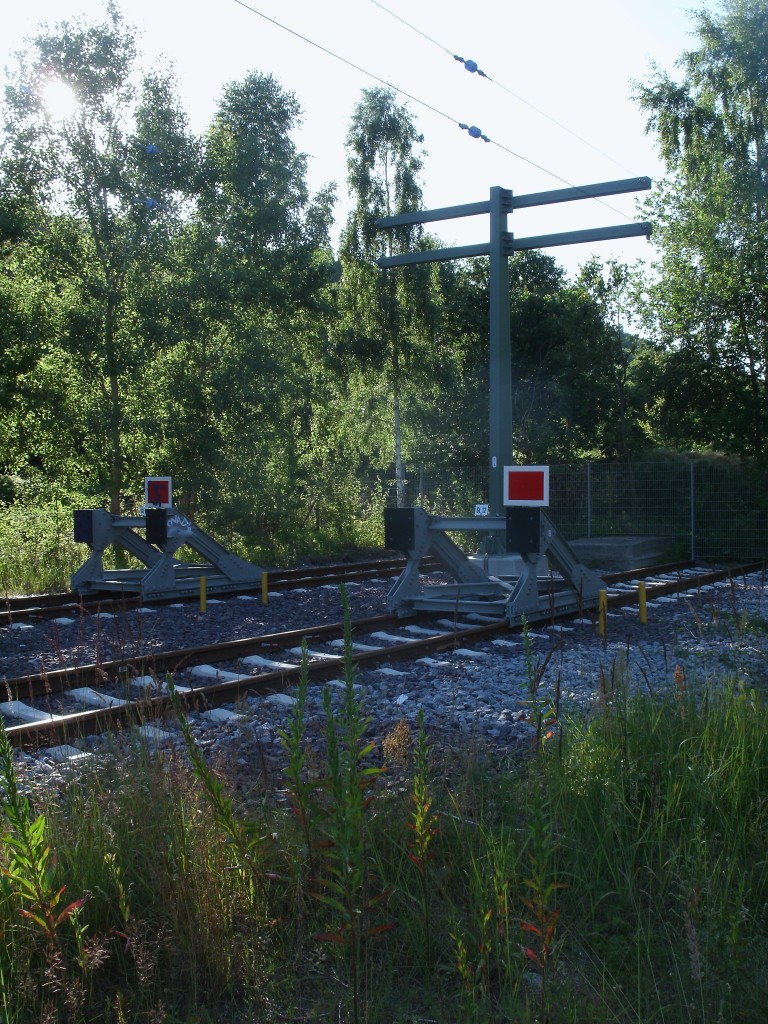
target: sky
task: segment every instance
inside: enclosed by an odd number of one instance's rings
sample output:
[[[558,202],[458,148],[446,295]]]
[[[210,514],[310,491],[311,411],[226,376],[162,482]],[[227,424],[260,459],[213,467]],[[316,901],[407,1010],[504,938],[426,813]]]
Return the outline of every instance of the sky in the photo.
[[[345,139],[361,90],[387,84],[395,88],[424,137],[423,192],[425,209],[485,201],[494,185],[520,195],[631,177],[664,175],[653,137],[645,134],[645,118],[632,98],[633,83],[650,81],[653,65],[673,75],[680,53],[696,46],[689,3],[676,0],[470,0],[246,0],[209,0],[192,4],[178,0],[121,0],[125,20],[137,28],[145,67],[173,68],[192,129],[202,133],[213,116],[224,86],[255,70],[272,75],[300,101],[304,121],[294,140],[309,159],[308,184],[313,192],[331,180],[337,183],[337,232],[348,211]],[[520,237],[642,220],[635,206],[642,193],[517,211],[509,217],[509,229]],[[83,16],[98,21],[106,8],[96,0],[31,0],[4,6],[0,44],[0,65],[12,66],[13,55],[40,25]],[[591,256],[628,262],[654,259],[653,243],[637,238],[547,249],[571,276]],[[481,216],[432,224],[431,229],[447,245],[487,242],[489,218]],[[471,138],[458,124],[477,125],[492,142]],[[475,62],[488,77],[469,73],[453,54]],[[701,0],[694,8],[716,10],[710,0]]]

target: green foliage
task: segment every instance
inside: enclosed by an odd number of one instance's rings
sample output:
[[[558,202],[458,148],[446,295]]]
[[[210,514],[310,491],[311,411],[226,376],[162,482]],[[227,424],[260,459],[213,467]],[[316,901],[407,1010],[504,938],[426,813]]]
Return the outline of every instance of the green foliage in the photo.
[[[426,266],[380,272],[374,262],[379,256],[407,252],[420,247],[424,230],[417,224],[383,231],[376,227],[376,219],[422,208],[421,187],[418,177],[422,164],[416,149],[423,141],[406,109],[397,105],[392,90],[378,88],[365,91],[354,113],[348,137],[348,185],[355,202],[341,241],[343,274],[339,294],[339,321],[334,330],[338,357],[346,361],[351,355],[358,364],[378,371],[372,382],[383,382],[384,407],[389,441],[384,448],[386,462],[394,461],[399,505],[404,503],[403,466],[406,431],[403,414],[418,384],[429,379],[430,370],[436,363],[430,346],[434,338],[433,274]]]
[[[64,493],[61,489],[39,478],[35,480],[15,480],[13,500],[6,503],[0,500],[0,591],[10,594],[35,593],[66,589],[71,575],[84,560],[84,549],[72,540],[73,509],[87,507],[91,499],[81,495]]]
[[[12,918],[2,927],[9,939],[0,958],[0,998],[6,1011],[14,1005],[14,988],[24,981],[13,954],[25,946],[26,931],[31,932],[29,946],[33,949],[40,941],[44,945],[38,963],[29,958],[27,969],[52,989],[70,988],[76,994],[83,983],[74,971],[84,974],[88,966],[85,950],[86,926],[79,921],[79,912],[88,900],[85,896],[67,903],[62,898],[69,887],[62,883],[56,857],[50,844],[48,822],[43,814],[34,815],[28,799],[21,791],[14,761],[14,752],[4,728],[0,722],[0,782],[3,792],[0,808],[2,815],[0,838],[0,912],[15,911],[24,923]],[[68,924],[74,935],[77,951],[74,964],[69,963],[61,935]]]
[[[255,72],[227,86],[209,126],[199,138],[191,134],[168,72],[141,73],[135,34],[112,3],[98,25],[77,20],[41,30],[10,76],[0,166],[0,478],[45,479],[60,493],[93,493],[116,513],[131,507],[145,473],[174,475],[179,505],[230,547],[255,561],[277,564],[381,541],[381,512],[393,474],[395,500],[402,504],[416,497],[407,464],[472,467],[466,482],[450,471],[431,500],[461,514],[484,496],[488,444],[487,259],[379,271],[377,256],[441,245],[416,225],[380,232],[375,218],[421,207],[422,135],[390,89],[366,89],[352,115],[348,140],[348,181],[355,205],[342,237],[340,281],[330,242],[334,187],[309,195],[305,157],[292,141],[301,114],[295,97],[270,76]],[[570,283],[550,255],[518,253],[510,262],[515,450],[522,461],[636,457],[650,446],[764,455],[766,431],[765,140],[764,4],[731,0],[720,14],[695,15],[699,47],[682,56],[680,82],[656,71],[637,96],[671,171],[649,202],[662,257],[655,280],[624,267],[590,261]],[[2,486],[3,579],[9,589],[68,577],[74,566],[22,565],[31,534]],[[80,105],[61,118],[45,110],[44,86],[52,76],[74,87]]]
[[[549,1020],[549,986],[555,965],[555,942],[560,909],[557,905],[558,891],[564,887],[557,880],[557,843],[552,833],[551,818],[542,806],[542,795],[534,790],[528,828],[527,875],[523,882],[526,894],[521,901],[525,909],[520,925],[524,938],[523,953],[527,961],[537,969],[540,981],[539,1020],[545,1022]]]
[[[768,772],[768,711],[761,695],[727,679],[698,684],[679,671],[670,698],[629,695],[617,665],[613,687],[589,719],[568,722],[561,754],[553,747],[500,768],[481,747],[459,751],[418,734],[412,763],[403,758],[383,777],[363,735],[367,726],[358,691],[346,684],[325,720],[323,757],[317,758],[304,683],[283,733],[288,804],[258,782],[246,807],[225,762],[208,762],[196,742],[194,712],[184,712],[186,753],[159,754],[126,735],[56,792],[24,793],[31,780],[21,775],[6,741],[0,748],[3,801],[0,982],[3,1018],[21,1024],[42,1020],[211,1020],[288,1018],[395,1019],[571,1021],[727,1024],[759,1019],[765,999],[768,928],[765,859],[768,824],[764,793]],[[65,891],[92,894],[81,907],[66,906]],[[431,969],[425,966],[424,926],[429,925]],[[396,927],[386,941],[370,941],[391,923]]]
[[[534,463],[551,460],[569,461],[595,449],[610,457],[622,443],[626,451],[630,438],[620,438],[620,420],[625,363],[620,332],[609,319],[609,310],[582,282],[571,286],[550,256],[535,252],[517,254],[510,262],[512,329],[513,406],[514,442],[522,460]]]
[[[658,696],[608,700],[603,713],[590,724],[575,724],[562,764],[551,763],[550,790],[556,820],[566,821],[561,874],[569,886],[561,900],[564,917],[577,909],[571,905],[571,884],[578,884],[578,904],[591,920],[590,957],[614,964],[614,977],[635,973],[638,996],[637,1013],[644,1020],[661,1019],[670,1001],[699,1020],[748,1019],[758,996],[752,979],[765,935],[765,879],[760,852],[768,820],[759,794],[768,770],[764,703],[759,695],[727,680],[698,689],[678,670],[674,695],[665,701]],[[670,974],[660,963],[675,943],[680,947],[676,969]],[[739,1010],[732,1000],[732,986],[742,987]],[[737,908],[735,901],[746,889],[752,895]],[[757,959],[746,963],[745,940]]]
[[[56,860],[48,840],[45,815],[33,816],[28,799],[20,792],[14,764],[13,749],[0,722],[0,782],[3,788],[2,810],[7,827],[1,841],[8,861],[1,871],[7,890],[20,903],[19,913],[43,934],[50,951],[60,947],[59,930],[85,902],[84,897],[60,907],[67,885],[58,885]]]
[[[158,72],[140,76],[134,36],[113,4],[103,24],[65,23],[40,34],[20,61],[7,95],[0,203],[10,218],[3,258],[9,272],[0,279],[0,316],[6,352],[0,371],[0,435],[4,472],[28,472],[31,465],[68,487],[107,491],[112,512],[120,512],[125,491],[135,491],[144,473],[176,473],[188,510],[224,508],[242,490],[245,505],[298,489],[291,466],[307,459],[304,448],[315,449],[310,431],[317,379],[305,374],[321,341],[332,262],[328,240],[333,193],[329,187],[312,199],[305,185],[306,160],[290,139],[300,114],[295,99],[272,78],[255,74],[228,87],[205,139],[190,136],[169,75]],[[59,120],[45,109],[45,87],[52,79],[68,83],[79,104]],[[264,480],[260,448],[272,455],[283,439],[283,475]],[[284,521],[299,533],[298,512]],[[313,322],[299,311],[313,309]],[[254,469],[243,477],[244,461]]]
[[[352,998],[352,1019],[354,1024],[368,1016],[364,1012],[368,988],[368,940],[391,930],[392,923],[374,923],[373,915],[387,895],[374,871],[369,848],[368,818],[374,798],[368,791],[383,770],[366,762],[375,745],[363,739],[370,721],[365,715],[355,682],[351,624],[346,594],[342,588],[345,627],[344,646],[344,687],[341,710],[334,711],[330,687],[323,691],[327,775],[318,785],[323,798],[320,825],[325,837],[324,873],[317,881],[313,895],[327,909],[333,924],[330,930],[320,931],[314,936],[316,940],[340,945],[345,950]]]
[[[726,0],[718,14],[703,11],[693,15],[698,47],[680,56],[678,79],[655,69],[650,84],[637,87],[637,100],[648,117],[648,130],[656,134],[670,177],[656,188],[646,208],[654,224],[654,240],[661,254],[657,275],[639,301],[646,325],[660,348],[657,358],[645,370],[656,370],[655,393],[660,396],[657,440],[663,444],[679,444],[682,439],[760,458],[765,453],[767,340],[765,207],[768,129],[764,114],[768,87],[764,57],[768,26],[768,11],[760,0]]]
[[[527,710],[527,715],[535,730],[534,750],[538,753],[543,752],[545,746],[556,734],[555,729],[561,730],[560,717],[560,685],[558,676],[554,697],[543,685],[546,669],[557,648],[552,646],[544,658],[534,661],[533,644],[530,637],[527,619],[523,616],[522,622],[528,692],[528,697],[524,703]]]
[[[174,688],[172,676],[168,673],[166,683],[191,764],[192,773],[199,782],[225,839],[235,855],[235,862],[230,866],[239,872],[242,878],[250,887],[251,899],[265,887],[266,879],[262,849],[264,838],[252,821],[237,819],[231,797],[227,794],[223,785],[211,769],[195,739],[186,713],[179,695]]]
[[[412,800],[411,817],[407,824],[411,833],[408,856],[418,870],[421,884],[421,906],[423,917],[424,969],[429,976],[433,969],[433,954],[431,909],[432,897],[429,874],[430,861],[434,859],[431,847],[439,832],[439,819],[433,808],[433,799],[430,792],[429,775],[429,746],[424,726],[423,709],[419,709],[418,726],[411,796]]]
[[[113,6],[103,24],[64,23],[34,39],[6,93],[6,168],[39,203],[36,222],[27,239],[44,258],[37,275],[58,288],[65,324],[60,344],[74,374],[61,397],[64,404],[82,402],[72,420],[74,437],[63,437],[58,451],[65,451],[67,440],[78,450],[94,432],[102,435],[102,446],[92,446],[88,452],[101,484],[109,489],[113,513],[120,510],[120,493],[126,482],[126,438],[135,427],[128,396],[140,370],[151,363],[154,348],[149,337],[137,335],[132,296],[163,262],[174,223],[191,186],[196,151],[167,77],[152,73],[137,83],[135,38]],[[60,116],[46,108],[48,86],[63,83],[73,91],[73,109]]]

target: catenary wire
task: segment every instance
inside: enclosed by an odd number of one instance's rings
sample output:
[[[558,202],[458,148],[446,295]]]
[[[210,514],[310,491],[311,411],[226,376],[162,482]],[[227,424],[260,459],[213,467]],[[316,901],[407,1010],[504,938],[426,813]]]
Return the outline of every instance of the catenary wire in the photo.
[[[598,154],[624,170],[631,173],[630,169],[623,163],[604,151],[582,136],[498,80],[478,68],[476,62],[466,60],[422,30],[388,8],[377,0],[370,0],[370,2],[450,56],[456,61],[461,62],[469,71],[490,82],[591,149]]]
[[[243,0],[232,0],[235,4],[317,49],[325,54],[381,84],[467,131],[471,137],[480,139],[495,146],[503,151],[554,179],[572,188],[579,189],[574,183],[484,134],[474,125],[468,126],[440,109],[398,86],[394,85],[367,69],[351,61],[332,50],[280,22]],[[589,195],[589,198],[597,202],[621,216],[626,216],[625,213],[601,199]]]

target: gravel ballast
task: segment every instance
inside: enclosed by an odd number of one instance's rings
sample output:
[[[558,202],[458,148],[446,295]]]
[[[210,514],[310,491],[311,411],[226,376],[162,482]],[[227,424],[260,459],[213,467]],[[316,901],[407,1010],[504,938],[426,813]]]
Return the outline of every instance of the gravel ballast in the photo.
[[[471,650],[456,649],[414,662],[393,661],[389,666],[360,669],[357,678],[373,738],[380,742],[401,719],[413,728],[421,710],[426,728],[446,745],[484,744],[502,759],[530,748],[533,730],[528,714],[532,676],[540,679],[537,697],[560,698],[563,718],[589,712],[613,690],[643,691],[654,697],[667,696],[682,685],[691,690],[731,679],[765,691],[768,661],[768,625],[764,575],[756,574],[679,597],[649,601],[647,625],[640,625],[636,606],[609,612],[606,638],[600,637],[592,618],[529,629],[527,643],[518,632],[482,642]],[[8,679],[28,673],[231,640],[293,628],[341,621],[343,613],[338,585],[272,594],[266,607],[257,598],[210,601],[204,614],[194,604],[122,612],[113,618],[89,616],[67,623],[19,623],[0,631],[0,672]],[[290,713],[290,702],[253,697],[240,702],[229,714],[191,717],[196,736],[208,754],[233,758],[243,772],[282,759],[278,733]],[[354,620],[385,613],[388,580],[347,585],[351,615]],[[323,721],[321,685],[310,689],[307,734],[319,747]],[[64,769],[66,753],[41,751],[34,757],[35,771],[55,779]],[[167,723],[149,739],[163,746],[179,742],[175,728]],[[98,737],[82,742],[83,750],[97,750],[107,741]],[[408,619],[388,632],[405,634]],[[285,652],[274,651],[269,657],[285,658]]]

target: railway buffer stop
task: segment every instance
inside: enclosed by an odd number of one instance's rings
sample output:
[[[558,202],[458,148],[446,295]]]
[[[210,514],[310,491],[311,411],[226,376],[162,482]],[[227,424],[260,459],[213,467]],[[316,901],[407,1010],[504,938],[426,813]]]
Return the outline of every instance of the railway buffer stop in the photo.
[[[422,610],[504,618],[512,625],[598,607],[600,590],[606,589],[601,577],[581,563],[544,510],[548,504],[548,467],[516,467],[513,460],[511,404],[512,386],[509,272],[508,257],[518,251],[636,236],[651,237],[651,224],[644,222],[517,238],[507,230],[507,217],[513,210],[647,190],[652,186],[649,177],[639,177],[517,196],[510,190],[492,187],[488,201],[397,215],[376,220],[380,229],[486,214],[490,217],[490,242],[380,257],[378,267],[388,268],[482,255],[489,257],[489,432],[490,448],[488,505],[476,507],[477,516],[453,517],[433,515],[418,507],[385,509],[385,546],[406,553],[407,565],[388,593],[387,607],[403,617]],[[447,586],[422,586],[419,571],[420,559],[431,553],[441,561],[455,581]],[[469,557],[448,533],[461,531],[486,533],[483,557]],[[558,575],[539,576],[538,569],[545,559]],[[498,570],[506,564],[516,572]]]
[[[203,576],[207,593],[223,593],[259,587],[263,569],[229,552],[172,504],[172,481],[170,477],[145,478],[145,504],[139,516],[116,516],[103,509],[75,510],[74,515],[74,540],[89,545],[91,553],[85,562],[70,578],[72,592],[87,593],[103,592],[140,594],[143,598],[157,600],[192,597],[199,593]],[[144,565],[144,569],[109,569],[104,566],[103,553],[112,545],[120,546]],[[204,561],[193,563],[180,560],[176,552],[183,546],[201,556]]]

